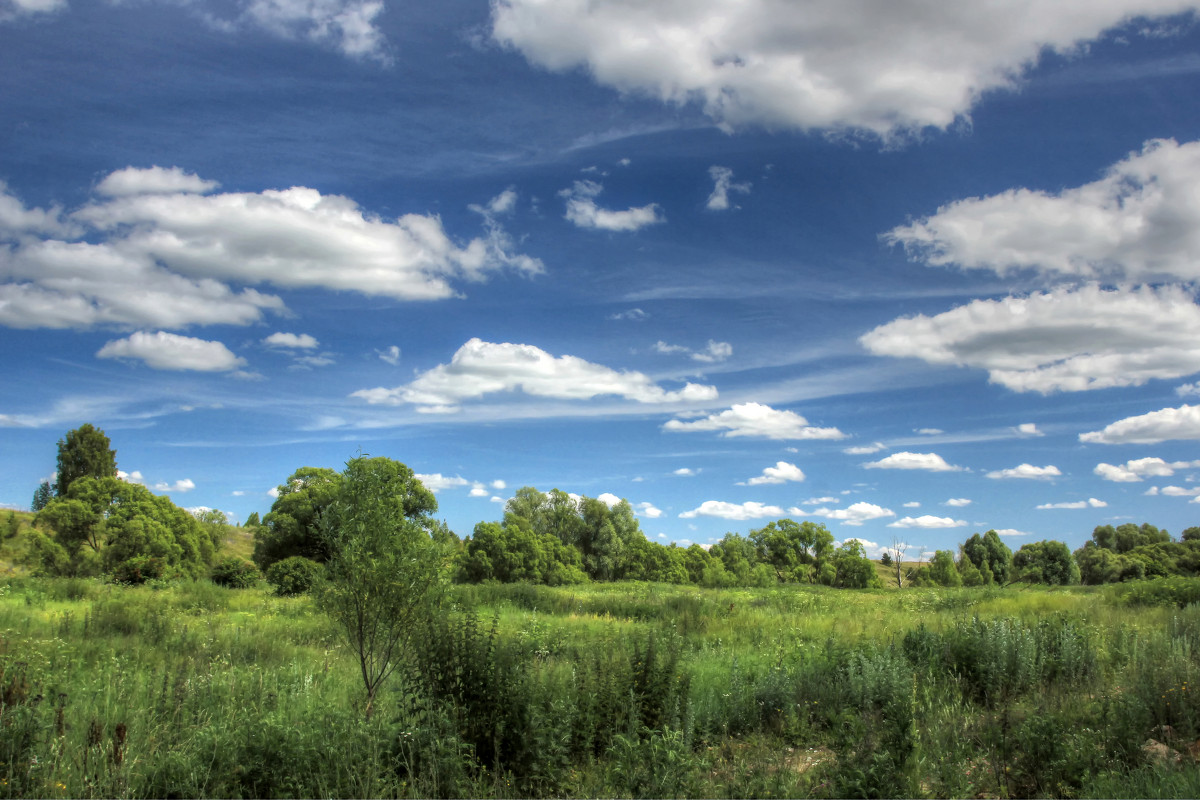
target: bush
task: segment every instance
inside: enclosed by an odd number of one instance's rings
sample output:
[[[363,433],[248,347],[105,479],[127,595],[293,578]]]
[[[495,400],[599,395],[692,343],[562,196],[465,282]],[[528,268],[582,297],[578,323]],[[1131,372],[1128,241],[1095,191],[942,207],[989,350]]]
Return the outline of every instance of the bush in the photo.
[[[272,564],[266,571],[266,579],[274,588],[275,593],[280,596],[291,596],[308,592],[318,579],[323,570],[322,565],[302,556],[292,556]]]
[[[167,576],[168,566],[164,559],[152,556],[139,555],[118,563],[114,567],[111,574],[113,581],[117,583],[134,585],[143,583],[149,580],[159,579]]]
[[[261,574],[257,567],[249,561],[235,556],[229,556],[220,560],[213,566],[210,577],[213,583],[229,588],[241,589],[253,587],[261,578]]]

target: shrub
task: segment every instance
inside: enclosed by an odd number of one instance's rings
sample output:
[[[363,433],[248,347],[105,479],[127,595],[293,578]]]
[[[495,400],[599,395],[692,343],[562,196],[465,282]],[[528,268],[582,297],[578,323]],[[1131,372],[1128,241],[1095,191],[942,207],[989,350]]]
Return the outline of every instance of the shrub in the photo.
[[[220,560],[213,566],[210,577],[213,583],[229,588],[243,589],[252,587],[261,579],[261,574],[257,567],[249,561],[235,556],[229,556]]]
[[[139,555],[130,558],[116,564],[111,573],[114,582],[125,584],[140,584],[150,580],[164,578],[168,570],[168,566],[164,559],[154,556]]]
[[[304,593],[310,590],[319,577],[323,569],[322,565],[310,559],[300,556],[292,556],[272,564],[266,571],[266,579],[274,588],[275,593],[280,596],[291,596]]]

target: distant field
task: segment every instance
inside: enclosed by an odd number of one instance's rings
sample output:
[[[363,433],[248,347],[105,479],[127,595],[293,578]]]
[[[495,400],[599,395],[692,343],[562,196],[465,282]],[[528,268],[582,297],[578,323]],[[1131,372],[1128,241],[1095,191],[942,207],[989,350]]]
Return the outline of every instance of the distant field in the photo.
[[[726,591],[636,582],[556,588],[516,584],[453,587],[445,614],[421,629],[420,646],[369,719],[362,714],[362,682],[334,630],[306,598],[280,599],[261,589],[227,590],[202,581],[130,588],[77,579],[0,579],[0,795],[30,797],[217,796],[585,796],[694,797],[807,796],[1198,796],[1200,781],[1191,756],[1200,746],[1200,704],[1192,696],[1200,676],[1200,607],[1175,604],[1195,586],[1159,581],[1151,593],[1130,588],[843,590],[804,586]]]

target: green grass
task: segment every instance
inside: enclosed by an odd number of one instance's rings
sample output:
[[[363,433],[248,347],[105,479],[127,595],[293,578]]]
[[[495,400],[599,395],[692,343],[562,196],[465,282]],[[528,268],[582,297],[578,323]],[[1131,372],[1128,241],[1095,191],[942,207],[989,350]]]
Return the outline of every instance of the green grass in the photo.
[[[217,796],[801,796],[1196,796],[1197,778],[1188,750],[1200,737],[1200,607],[1129,602],[1126,594],[1088,589],[989,588],[846,591],[807,586],[727,591],[634,582],[553,588],[521,585],[455,586],[444,616],[417,636],[422,647],[397,675],[368,719],[356,664],[331,625],[305,598],[276,598],[265,589],[229,590],[201,581],[126,588],[90,580],[0,579],[0,797]],[[1142,747],[1149,737],[1165,743],[1180,760],[1158,764]]]

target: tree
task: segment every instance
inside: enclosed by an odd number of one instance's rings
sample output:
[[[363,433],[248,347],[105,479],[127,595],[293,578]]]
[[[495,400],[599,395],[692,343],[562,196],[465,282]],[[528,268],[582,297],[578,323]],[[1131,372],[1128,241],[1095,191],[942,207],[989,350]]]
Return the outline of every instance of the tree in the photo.
[[[876,588],[882,585],[873,562],[867,558],[863,545],[857,539],[848,539],[835,552],[832,559],[834,570],[833,585],[840,588]]]
[[[71,482],[67,495],[53,499],[39,514],[39,519],[54,532],[54,539],[43,537],[35,542],[41,556],[43,572],[54,575],[85,576],[106,572],[134,582],[148,578],[175,575],[202,577],[211,561],[215,550],[212,539],[193,516],[164,497],[156,496],[143,486],[124,482],[114,477],[100,478],[85,476]]]
[[[292,473],[284,484],[277,487],[278,495],[261,526],[254,529],[254,548],[252,557],[257,566],[264,572],[274,563],[292,556],[302,556],[322,563],[329,557],[320,526],[321,516],[336,496],[341,478],[334,470],[326,468],[303,467]]]
[[[890,553],[885,549],[885,554],[889,555],[889,564],[894,571],[896,586],[900,589],[904,588],[906,575],[903,565],[903,558],[908,548],[908,544],[893,536]]]
[[[42,481],[39,485],[33,496],[31,506],[31,510],[35,513],[40,512],[50,501],[54,496],[53,489],[48,481]]]
[[[103,478],[117,478],[116,453],[110,447],[110,441],[103,431],[94,427],[90,424],[84,424],[79,428],[68,432],[64,438],[58,441],[56,492],[57,497],[67,497],[71,484],[76,480],[84,477]]]
[[[784,582],[815,581],[822,562],[829,557],[833,549],[833,536],[823,525],[809,521],[798,523],[790,519],[780,519],[760,529],[750,531],[749,539],[754,544],[758,560],[774,569],[778,580]]]
[[[928,572],[929,578],[939,586],[955,587],[963,585],[963,579],[955,563],[953,553],[947,550],[937,550],[931,560]]]
[[[361,456],[348,462],[338,481],[335,494],[322,517],[321,526],[328,554],[325,579],[316,586],[317,603],[332,618],[358,660],[366,696],[365,714],[370,717],[378,691],[400,663],[420,623],[430,615],[439,601],[446,575],[444,553],[422,522],[423,515],[436,510],[436,501],[408,467],[391,459]]]
[[[890,567],[892,564],[892,559],[889,552],[885,549],[881,555],[880,562],[884,567]]]
[[[1011,581],[1012,551],[1000,539],[995,530],[989,530],[983,535],[975,534],[962,545],[962,556],[970,560],[982,576],[985,584],[998,583],[1002,585]]]
[[[1031,583],[1043,583],[1051,585],[1066,585],[1079,584],[1081,577],[1080,569],[1066,544],[1059,541],[1048,540],[1024,544],[1014,555],[1013,560],[1014,579]]]

